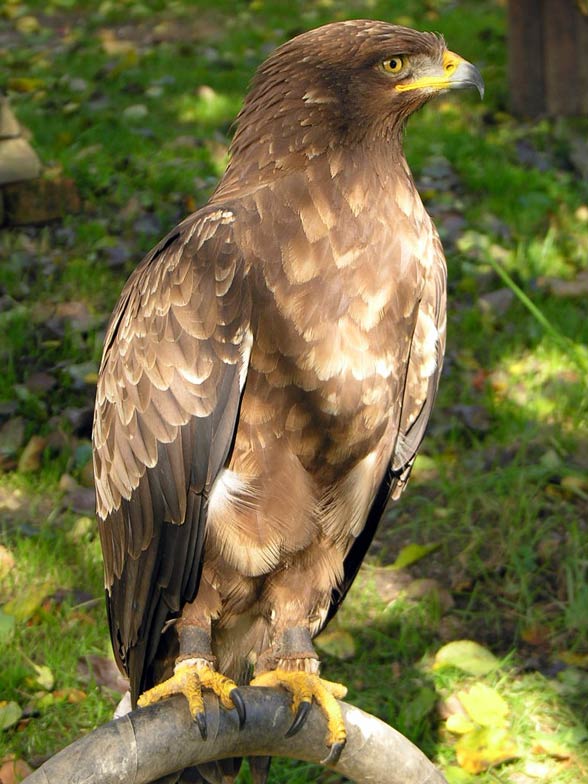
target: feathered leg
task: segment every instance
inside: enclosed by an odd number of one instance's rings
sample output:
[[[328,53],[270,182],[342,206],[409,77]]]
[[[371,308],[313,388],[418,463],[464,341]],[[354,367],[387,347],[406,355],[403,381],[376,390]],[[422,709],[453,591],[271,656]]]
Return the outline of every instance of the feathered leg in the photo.
[[[286,736],[292,736],[302,728],[314,699],[327,719],[328,731],[326,742],[329,752],[322,764],[331,764],[337,761],[344,747],[346,740],[346,730],[337,700],[345,697],[348,689],[341,684],[322,679],[319,674],[319,660],[313,646],[309,630],[304,627],[287,628],[278,638],[270,650],[260,659],[256,668],[256,676],[251,682],[251,686],[282,687],[292,693],[292,708],[294,719]]]

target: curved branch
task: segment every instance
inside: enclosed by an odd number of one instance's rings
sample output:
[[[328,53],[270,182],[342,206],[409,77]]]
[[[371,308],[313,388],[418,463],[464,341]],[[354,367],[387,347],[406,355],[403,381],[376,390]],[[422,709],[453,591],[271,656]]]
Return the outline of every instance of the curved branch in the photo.
[[[185,699],[176,697],[134,712],[101,727],[70,745],[50,759],[25,780],[29,784],[145,784],[173,772],[193,765],[228,757],[266,755],[287,757],[318,763],[325,755],[326,722],[322,714],[314,705],[302,730],[292,738],[284,737],[292,721],[289,696],[276,690],[257,687],[239,688],[246,704],[247,720],[240,730],[236,712],[222,709],[214,697],[206,701],[208,740],[202,740],[197,726],[192,722]],[[382,784],[446,784],[445,779],[425,756],[405,737],[375,717],[345,703],[341,704],[348,735],[347,743],[339,761],[332,769],[360,784],[375,782]]]

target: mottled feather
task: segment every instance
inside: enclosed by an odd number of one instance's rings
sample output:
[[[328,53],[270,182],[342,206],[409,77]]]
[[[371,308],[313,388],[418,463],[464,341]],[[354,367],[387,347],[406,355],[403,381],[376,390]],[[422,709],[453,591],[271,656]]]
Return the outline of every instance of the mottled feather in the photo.
[[[133,698],[161,677],[174,653],[173,624],[179,618],[209,629],[219,669],[238,679],[252,665],[263,667],[283,630],[304,625],[315,635],[335,613],[355,577],[390,496],[397,498],[405,487],[435,399],[445,346],[446,270],[438,235],[422,204],[402,152],[402,134],[407,117],[429,99],[432,91],[397,92],[379,65],[387,56],[408,55],[417,68],[441,65],[446,46],[440,37],[378,22],[354,20],[317,29],[281,46],[259,69],[240,114],[228,168],[209,204],[176,227],[142,262],[126,284],[107,333],[97,392],[94,438],[97,509],[103,551],[111,633],[117,661],[130,676]]]

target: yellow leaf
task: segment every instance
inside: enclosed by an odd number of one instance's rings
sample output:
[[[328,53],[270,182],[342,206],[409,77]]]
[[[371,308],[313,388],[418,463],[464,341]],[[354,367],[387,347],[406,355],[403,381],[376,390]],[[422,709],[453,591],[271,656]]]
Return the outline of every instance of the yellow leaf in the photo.
[[[452,667],[472,675],[486,675],[499,667],[500,663],[495,655],[474,640],[454,640],[453,642],[449,642],[437,651],[433,664],[433,670],[439,670],[445,667]]]
[[[334,657],[341,660],[348,660],[354,658],[356,651],[355,640],[351,634],[345,630],[341,629],[335,629],[331,631],[324,632],[317,637],[314,641],[321,650]]]
[[[440,543],[434,543],[423,545],[412,543],[402,548],[391,568],[396,569],[402,569],[420,560],[436,550],[440,547]]]
[[[54,676],[50,668],[45,665],[39,665],[33,664],[36,674],[35,682],[48,692],[53,688],[55,680]]]
[[[467,771],[474,774],[482,772],[491,766],[507,760],[520,756],[518,747],[515,741],[504,728],[488,727],[483,727],[460,737],[455,746],[458,764]]]
[[[463,714],[451,714],[446,721],[446,729],[454,734],[462,735],[472,731],[476,728],[476,726],[469,717]]]
[[[484,675],[500,667],[500,662],[490,651],[474,641],[468,640],[457,640],[449,643],[440,648],[435,657],[433,664],[433,669],[440,669],[446,667],[454,667],[472,675]]]
[[[507,703],[496,690],[482,683],[476,683],[469,690],[460,691],[457,695],[459,700],[473,721],[479,725],[492,728],[498,728],[506,726],[506,720],[509,710]]]
[[[445,768],[443,772],[448,783],[449,784],[470,784],[473,780],[471,776],[465,771],[457,766],[453,765]]]
[[[42,79],[29,77],[12,77],[7,80],[7,85],[10,90],[21,93],[33,92],[44,87],[44,82]]]
[[[21,595],[15,597],[5,604],[4,609],[5,613],[14,617],[17,621],[26,622],[38,609],[46,597],[52,593],[53,587],[49,582],[38,585],[33,585],[29,587],[28,591]]]
[[[22,715],[22,710],[18,703],[11,701],[0,701],[0,730],[6,729],[12,726],[18,722]]]

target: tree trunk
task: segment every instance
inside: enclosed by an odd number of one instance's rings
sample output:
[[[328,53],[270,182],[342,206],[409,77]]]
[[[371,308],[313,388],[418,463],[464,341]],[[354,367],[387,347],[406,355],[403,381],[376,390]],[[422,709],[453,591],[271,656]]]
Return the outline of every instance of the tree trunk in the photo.
[[[509,80],[512,111],[516,114],[533,117],[542,115],[559,116],[588,115],[588,0],[509,0]]]
[[[292,721],[289,695],[276,690],[243,686],[240,690],[246,704],[247,718],[241,730],[235,712],[221,709],[216,698],[205,699],[209,738],[202,740],[197,725],[192,721],[184,698],[176,697],[128,714],[97,729],[58,753],[24,780],[29,784],[144,784],[190,766],[234,756],[284,756],[318,763],[328,750],[325,746],[326,722],[320,710],[314,704],[302,729],[293,737],[284,737]],[[347,731],[347,743],[337,764],[329,767],[360,784],[446,784],[446,780],[426,757],[405,737],[378,719],[350,705],[340,702]]]

